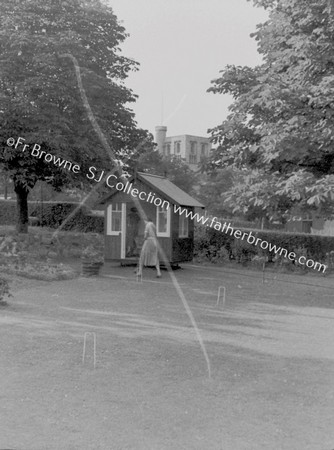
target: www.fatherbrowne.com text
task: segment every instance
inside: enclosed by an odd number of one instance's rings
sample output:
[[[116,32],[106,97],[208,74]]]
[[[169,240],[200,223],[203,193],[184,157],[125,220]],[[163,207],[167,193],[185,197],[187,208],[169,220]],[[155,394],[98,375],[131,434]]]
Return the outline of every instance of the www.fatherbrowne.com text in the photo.
[[[276,255],[282,256],[301,265],[320,271],[324,273],[327,268],[327,265],[315,261],[304,256],[297,256],[295,252],[290,252],[286,249],[272,244],[253,235],[251,231],[245,232],[233,228],[230,223],[220,223],[216,217],[212,218],[206,217],[187,209],[177,205],[174,205],[174,213],[177,213],[197,222],[199,224],[213,228],[218,231],[229,233],[237,239],[246,240],[249,244],[260,245],[261,249],[266,250],[268,249]],[[141,200],[150,203],[167,210],[170,209],[170,204],[168,200],[163,200],[151,192],[139,191],[138,189],[134,188],[132,183],[128,181],[125,183],[120,181],[116,183],[117,176],[111,174],[107,183],[106,183],[110,188],[114,188]],[[111,185],[111,179],[114,179],[114,183]]]
[[[238,229],[233,228],[230,223],[222,223],[218,221],[216,217],[211,218],[203,216],[176,205],[174,205],[174,212],[178,213],[194,220],[198,223],[215,229],[215,230],[227,233],[234,236],[237,239],[246,240],[248,244],[260,245],[261,249],[266,250],[268,249],[276,255],[283,256],[291,261],[294,261],[301,265],[304,265],[309,268],[320,271],[324,273],[327,268],[327,265],[315,261],[311,259],[308,259],[304,256],[297,256],[295,252],[290,252],[286,249],[272,244],[253,235],[251,231],[247,232],[244,232]]]

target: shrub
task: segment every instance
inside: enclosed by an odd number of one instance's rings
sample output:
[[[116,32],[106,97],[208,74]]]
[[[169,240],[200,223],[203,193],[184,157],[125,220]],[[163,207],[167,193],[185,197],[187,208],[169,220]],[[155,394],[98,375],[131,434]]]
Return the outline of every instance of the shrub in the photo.
[[[82,255],[81,257],[83,261],[94,263],[99,263],[103,264],[104,260],[104,256],[102,250],[98,249],[94,246],[93,245],[89,245],[82,251]]]
[[[57,229],[78,206],[78,204],[72,203],[57,203],[55,204],[51,204],[43,205],[43,212],[41,209],[41,205],[35,208],[34,215],[40,218],[41,225],[51,228]],[[93,217],[88,215],[86,207],[80,206],[75,215],[68,220],[64,225],[63,230],[70,231],[103,233],[104,229],[104,217]]]
[[[78,203],[62,202],[57,203],[45,202],[43,204],[35,202],[28,202],[29,212],[29,216],[35,219],[34,224],[56,229],[60,226],[71,213],[78,207]],[[63,229],[67,231],[88,232],[103,233],[104,229],[104,217],[97,217],[88,215],[87,207],[81,206],[80,207],[74,216],[65,224]],[[16,202],[11,200],[0,200],[0,225],[15,225],[17,219]]]
[[[35,209],[31,216],[39,217],[40,225],[45,226],[51,228],[58,228],[66,218],[67,216],[73,212],[77,205],[69,203],[58,203],[54,204],[43,204],[43,210],[42,205],[38,205]]]
[[[100,233],[104,233],[104,217],[98,217],[87,215],[81,208],[75,216],[71,218],[67,224],[65,225],[64,230],[82,232],[88,233],[89,232]]]
[[[0,200],[0,225],[12,225],[16,223],[17,217],[16,203],[15,201],[7,200]]]
[[[227,259],[231,260],[235,260],[240,263],[263,260],[274,262],[278,265],[283,264],[294,266],[295,262],[288,259],[284,256],[285,252],[275,254],[275,251],[263,250],[259,245],[249,244],[246,239],[242,240],[236,238],[228,233],[218,231],[214,229],[201,226],[197,226],[195,230],[195,236],[194,255],[199,260],[207,260],[211,262],[219,262]],[[267,230],[262,230],[254,231],[252,230],[240,229],[241,231],[249,234],[251,230],[253,236],[274,245],[281,249],[286,249],[288,254],[293,251],[298,257],[303,256],[307,259],[311,259],[316,262],[321,262],[331,268],[333,267],[334,241],[332,237],[302,233],[287,233],[279,231]],[[307,270],[307,266],[296,263],[299,268]]]

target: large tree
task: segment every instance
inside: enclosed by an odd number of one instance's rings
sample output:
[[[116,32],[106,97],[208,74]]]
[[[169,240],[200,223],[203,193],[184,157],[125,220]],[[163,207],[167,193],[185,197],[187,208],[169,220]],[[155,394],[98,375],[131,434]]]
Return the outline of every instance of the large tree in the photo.
[[[227,119],[220,125],[211,130],[214,141],[220,145],[214,153],[214,164],[219,167],[234,165],[245,172],[245,186],[239,185],[232,189],[230,199],[236,210],[244,211],[248,205],[260,206],[266,211],[283,210],[297,202],[304,206],[320,206],[334,201],[334,16],[332,0],[254,0],[254,4],[268,8],[268,21],[257,26],[257,31],[252,35],[257,41],[259,51],[263,58],[263,63],[255,67],[227,66],[213,82],[209,92],[232,95],[234,99]]]
[[[230,167],[228,168],[218,169],[213,171],[206,177],[205,181],[201,183],[199,193],[199,199],[206,207],[208,212],[219,217],[229,217],[231,214],[231,209],[227,209],[224,201],[225,193],[229,191],[233,185],[233,182],[235,178],[235,171]]]
[[[38,179],[50,182],[58,189],[64,185],[79,186],[85,179],[85,168],[92,165],[109,170],[113,169],[113,162],[94,129],[84,101],[88,101],[94,117],[113,151],[113,155],[125,159],[132,154],[145,133],[138,133],[133,113],[127,105],[137,97],[124,84],[128,71],[137,69],[137,63],[121,55],[119,46],[127,35],[110,8],[98,0],[0,0],[1,15],[0,24],[0,169],[8,173],[13,180],[18,202],[19,217],[18,228],[20,232],[27,232],[28,213],[27,204],[28,195]],[[77,174],[57,168],[53,165],[22,151],[23,146],[15,148],[6,146],[7,139],[11,137],[16,139],[20,136],[25,139],[24,143],[32,145],[36,143],[44,150],[80,165],[81,171]]]

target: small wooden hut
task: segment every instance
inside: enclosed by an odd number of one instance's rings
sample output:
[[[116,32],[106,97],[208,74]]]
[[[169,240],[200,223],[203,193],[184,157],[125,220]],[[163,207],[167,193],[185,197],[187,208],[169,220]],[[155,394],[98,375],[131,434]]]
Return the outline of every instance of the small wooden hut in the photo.
[[[125,182],[116,183],[116,191],[104,200],[105,208],[105,260],[118,260],[123,265],[137,264],[144,238],[144,222],[141,218],[134,202],[134,197],[137,198],[146,215],[153,220],[156,226],[158,240],[170,264],[176,266],[182,262],[192,261],[193,257],[194,237],[194,224],[192,219],[186,216],[190,211],[194,212],[195,208],[204,208],[204,206],[178,187],[165,177],[138,172],[135,177]],[[182,209],[183,214],[179,214]]]

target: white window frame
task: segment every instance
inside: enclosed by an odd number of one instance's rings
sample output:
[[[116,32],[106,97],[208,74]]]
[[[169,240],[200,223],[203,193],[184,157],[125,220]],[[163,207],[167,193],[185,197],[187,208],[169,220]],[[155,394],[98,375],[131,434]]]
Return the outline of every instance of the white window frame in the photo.
[[[113,236],[117,236],[122,232],[123,226],[123,205],[124,204],[120,203],[109,204],[107,211],[107,235]],[[121,213],[121,219],[120,223],[121,229],[116,231],[111,229],[112,223],[112,217],[113,209],[117,204],[118,208],[120,207],[120,209],[114,210],[115,213],[116,211]]]
[[[160,206],[159,205],[156,209],[156,229],[157,237],[170,237],[170,231],[171,213],[170,208],[163,208]],[[167,227],[166,231],[162,232],[159,231],[159,212],[163,210],[164,211],[166,211],[167,215]]]
[[[188,238],[189,236],[189,218],[184,215],[180,215],[179,218],[179,238]]]

